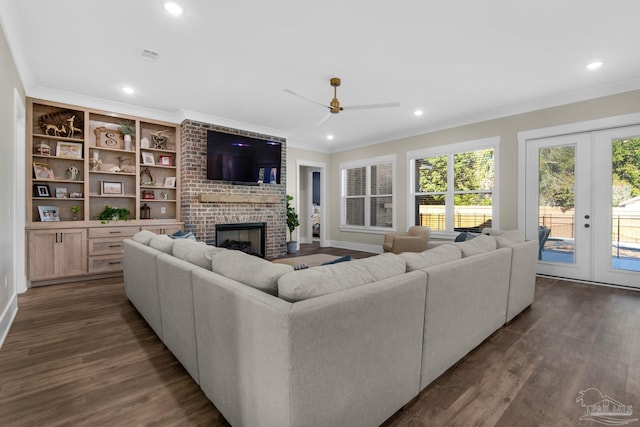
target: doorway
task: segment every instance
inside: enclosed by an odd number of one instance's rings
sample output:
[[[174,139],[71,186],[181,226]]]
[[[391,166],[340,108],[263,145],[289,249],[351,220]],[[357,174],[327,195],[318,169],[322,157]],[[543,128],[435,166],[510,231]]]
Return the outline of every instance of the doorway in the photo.
[[[527,238],[539,238],[540,248],[537,272],[554,276],[640,288],[640,127],[635,126],[526,140],[525,185],[525,229]]]
[[[327,212],[325,191],[326,187],[326,166],[321,163],[298,161],[298,177],[297,181],[298,205],[298,210],[300,221],[299,236],[298,240],[302,243],[306,243],[319,242],[320,246],[325,246],[326,226],[326,212]]]

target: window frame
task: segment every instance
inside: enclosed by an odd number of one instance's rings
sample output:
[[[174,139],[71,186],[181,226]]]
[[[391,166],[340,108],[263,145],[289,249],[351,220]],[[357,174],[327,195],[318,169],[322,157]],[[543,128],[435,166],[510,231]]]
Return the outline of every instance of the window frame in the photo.
[[[342,231],[367,233],[376,234],[384,234],[397,231],[396,186],[396,155],[386,155],[377,157],[354,161],[339,163],[341,185],[340,204],[340,223],[339,230]],[[346,203],[348,199],[363,196],[347,196],[347,170],[366,167],[366,189],[364,197],[365,201],[364,226],[346,225],[347,211]],[[392,202],[392,226],[388,227],[370,226],[370,220],[371,200],[376,197],[389,197],[390,195]],[[388,165],[391,164],[392,188],[392,193],[389,195],[371,195],[371,167],[379,165]]]
[[[494,185],[492,193],[492,228],[500,228],[499,218],[500,202],[499,192],[500,182],[500,160],[499,150],[500,144],[500,136],[486,138],[433,147],[407,152],[407,186],[408,190],[407,209],[407,223],[409,227],[415,224],[415,210],[416,188],[415,181],[416,177],[415,168],[416,160],[427,157],[440,156],[447,156],[447,188],[445,192],[445,231],[437,230],[432,230],[433,238],[454,239],[459,233],[453,230],[453,226],[455,207],[453,203],[455,194],[462,193],[454,189],[453,155],[461,153],[489,149],[494,149]],[[478,193],[478,191],[470,191],[470,193]]]

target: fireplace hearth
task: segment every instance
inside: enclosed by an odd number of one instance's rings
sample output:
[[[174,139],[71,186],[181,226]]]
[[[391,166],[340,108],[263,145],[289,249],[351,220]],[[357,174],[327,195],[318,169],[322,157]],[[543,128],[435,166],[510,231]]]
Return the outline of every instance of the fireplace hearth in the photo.
[[[217,224],[215,227],[215,246],[235,250],[239,250],[265,259],[265,223],[237,223],[235,224]]]

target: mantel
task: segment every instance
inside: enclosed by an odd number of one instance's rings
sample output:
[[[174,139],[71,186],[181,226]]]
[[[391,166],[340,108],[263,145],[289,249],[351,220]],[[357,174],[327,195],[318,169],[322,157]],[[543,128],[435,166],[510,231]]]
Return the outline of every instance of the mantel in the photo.
[[[267,204],[277,204],[284,203],[283,199],[279,196],[269,195],[241,194],[230,194],[208,193],[200,193],[198,199],[201,203],[213,202],[216,203],[244,203]]]

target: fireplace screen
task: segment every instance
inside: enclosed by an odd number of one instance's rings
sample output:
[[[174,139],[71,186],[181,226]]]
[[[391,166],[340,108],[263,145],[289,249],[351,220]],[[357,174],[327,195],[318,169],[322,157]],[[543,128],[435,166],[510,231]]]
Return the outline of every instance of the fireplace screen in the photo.
[[[236,224],[219,224],[215,226],[216,246],[235,250],[239,250],[249,254],[264,258],[265,256],[265,223],[240,223]]]

